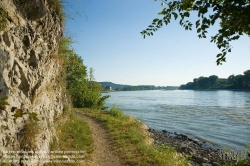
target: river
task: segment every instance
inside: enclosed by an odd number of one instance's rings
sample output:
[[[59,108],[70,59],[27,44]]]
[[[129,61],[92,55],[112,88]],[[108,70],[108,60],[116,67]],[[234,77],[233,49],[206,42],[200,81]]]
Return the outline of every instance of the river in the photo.
[[[174,90],[170,91],[164,90],[153,90],[151,91],[120,91],[107,93],[112,96],[107,101],[105,105],[110,108],[115,104],[123,110],[124,114],[133,116],[136,118],[141,120],[151,128],[158,130],[164,130],[185,134],[191,137],[223,147],[236,150],[247,150],[246,145],[250,143],[250,91],[229,91],[225,90],[207,91],[179,90]]]

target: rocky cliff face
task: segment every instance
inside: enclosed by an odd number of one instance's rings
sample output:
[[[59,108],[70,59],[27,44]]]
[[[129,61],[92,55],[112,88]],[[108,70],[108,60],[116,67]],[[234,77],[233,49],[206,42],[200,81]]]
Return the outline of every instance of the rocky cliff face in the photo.
[[[0,10],[4,12],[7,20],[7,26],[4,30],[0,31],[0,99],[4,96],[8,96],[7,101],[9,105],[2,106],[0,109],[0,158],[8,151],[18,151],[22,150],[26,151],[35,150],[36,152],[43,151],[49,151],[49,145],[51,141],[55,136],[54,123],[54,119],[62,113],[65,96],[64,92],[59,80],[60,74],[60,67],[59,60],[53,56],[57,52],[59,39],[62,35],[62,31],[61,22],[53,7],[49,7],[48,2],[44,0],[0,0]],[[37,165],[37,163],[29,164],[27,165]],[[27,161],[32,159],[26,158]],[[21,162],[22,159],[17,162]]]

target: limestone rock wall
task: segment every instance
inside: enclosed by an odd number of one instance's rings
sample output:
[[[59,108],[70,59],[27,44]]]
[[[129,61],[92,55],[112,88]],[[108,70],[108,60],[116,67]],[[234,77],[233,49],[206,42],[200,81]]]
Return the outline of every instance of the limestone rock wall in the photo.
[[[4,96],[8,96],[7,102],[10,103],[4,109],[0,109],[0,159],[6,151],[32,150],[39,151],[49,151],[49,145],[51,141],[55,136],[54,123],[54,119],[62,113],[64,103],[66,99],[62,85],[60,83],[60,67],[59,60],[51,55],[56,54],[58,47],[58,43],[62,35],[62,29],[61,22],[54,9],[49,7],[45,0],[0,0],[0,9],[6,13],[7,22],[7,28],[0,32],[0,98]],[[33,146],[29,145],[25,145],[25,141],[22,141],[24,136],[27,140],[33,133],[24,132],[26,123],[35,120],[30,115],[37,115],[38,120],[35,128],[37,135],[30,138],[33,139]]]

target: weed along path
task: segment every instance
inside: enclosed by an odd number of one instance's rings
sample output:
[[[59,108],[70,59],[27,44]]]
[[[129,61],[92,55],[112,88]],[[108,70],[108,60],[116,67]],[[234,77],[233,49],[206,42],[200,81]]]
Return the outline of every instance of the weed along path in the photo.
[[[125,164],[124,165],[122,161],[115,153],[114,148],[112,144],[111,139],[109,135],[100,122],[99,122],[88,116],[81,113],[76,112],[75,114],[80,117],[86,122],[88,123],[89,127],[92,132],[92,136],[94,141],[94,151],[91,155],[92,161],[88,161],[86,164],[90,166],[124,166]]]

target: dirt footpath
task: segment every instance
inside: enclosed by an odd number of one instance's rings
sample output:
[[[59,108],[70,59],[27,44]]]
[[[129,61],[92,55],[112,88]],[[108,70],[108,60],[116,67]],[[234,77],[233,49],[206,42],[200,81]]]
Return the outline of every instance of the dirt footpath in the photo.
[[[124,162],[115,154],[114,150],[114,146],[112,143],[110,136],[104,128],[101,123],[90,117],[81,113],[74,113],[78,116],[81,117],[84,121],[88,123],[89,126],[91,131],[92,131],[92,135],[94,143],[94,151],[91,155],[92,161],[87,161],[87,163],[85,163],[89,166],[125,166]]]

